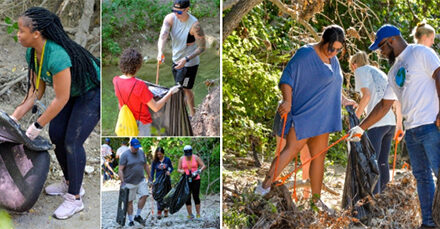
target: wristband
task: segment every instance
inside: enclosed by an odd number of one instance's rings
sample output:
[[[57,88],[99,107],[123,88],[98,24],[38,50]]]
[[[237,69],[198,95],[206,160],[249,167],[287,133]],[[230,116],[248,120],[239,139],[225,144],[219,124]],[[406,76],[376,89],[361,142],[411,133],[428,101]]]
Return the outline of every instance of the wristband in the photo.
[[[34,124],[37,129],[43,129],[43,126],[42,126],[36,121]]]
[[[190,60],[186,55],[185,58],[186,62],[189,62]]]

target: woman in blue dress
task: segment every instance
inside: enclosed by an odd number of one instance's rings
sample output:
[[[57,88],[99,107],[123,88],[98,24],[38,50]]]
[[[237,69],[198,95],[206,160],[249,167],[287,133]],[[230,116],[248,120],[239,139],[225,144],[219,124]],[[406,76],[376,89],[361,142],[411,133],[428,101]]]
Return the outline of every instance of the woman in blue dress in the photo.
[[[275,168],[278,158],[275,157],[263,183],[256,188],[255,192],[261,195],[268,194],[274,177],[278,177],[289,162],[293,160],[304,146],[308,146],[312,157],[325,149],[328,145],[329,133],[341,131],[342,127],[341,114],[341,105],[355,105],[354,101],[345,98],[341,93],[343,78],[339,62],[336,56],[344,47],[345,37],[343,29],[335,24],[325,28],[320,43],[306,45],[298,49],[284,70],[279,85],[284,99],[278,109],[281,116],[287,113],[287,119],[284,136],[287,136],[286,145],[280,153],[278,168],[275,175]],[[323,202],[318,202],[323,178],[325,153],[311,161],[310,177],[313,200],[318,204]],[[277,136],[281,136],[281,127]]]

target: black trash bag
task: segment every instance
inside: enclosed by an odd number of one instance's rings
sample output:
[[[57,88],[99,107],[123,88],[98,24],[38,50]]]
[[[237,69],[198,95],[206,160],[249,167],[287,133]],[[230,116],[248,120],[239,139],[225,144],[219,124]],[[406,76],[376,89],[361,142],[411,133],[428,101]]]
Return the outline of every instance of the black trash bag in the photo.
[[[188,177],[184,174],[183,174],[180,179],[176,186],[172,189],[168,193],[163,199],[163,203],[164,203],[166,207],[169,207],[170,213],[173,214],[178,211],[179,211],[181,207],[185,204],[188,198],[190,198],[190,192],[188,182]]]
[[[118,203],[117,212],[116,222],[122,226],[125,226],[127,209],[129,196],[129,189],[125,187],[121,187],[119,193]]]
[[[434,198],[432,209],[433,211],[432,216],[438,227],[439,225],[440,227],[440,171],[439,171],[437,179],[437,184],[435,193]]]
[[[162,202],[163,199],[168,193],[171,189],[171,184],[170,177],[166,175],[166,174],[164,171],[162,174],[157,177],[153,184],[153,196],[154,200],[158,202]]]
[[[379,179],[379,170],[374,150],[366,132],[364,133],[360,142],[350,142],[350,150],[348,158],[348,163],[347,167],[342,200],[342,208],[347,209],[352,207],[355,217],[363,222],[368,224],[371,218],[371,209],[368,203],[357,207],[356,204],[359,200],[369,196],[373,196],[373,191]],[[346,108],[349,114],[350,129],[359,124],[359,119],[355,116],[355,111],[351,106],[347,106]]]
[[[182,89],[177,93],[172,95],[170,99],[158,112],[153,112],[150,108],[150,113],[153,121],[152,125],[156,131],[156,133],[152,128],[152,135],[173,136],[193,136],[193,133],[187,110],[184,99],[184,93]],[[156,101],[164,97],[167,93],[169,89],[149,82],[147,81],[143,81],[148,85],[149,89],[153,94]]]
[[[36,202],[42,190],[44,184],[46,180],[49,169],[50,159],[47,151],[53,147],[47,140],[40,136],[33,141],[28,138],[18,124],[13,121],[6,113],[0,110],[0,207],[13,211],[22,212],[31,209]]]

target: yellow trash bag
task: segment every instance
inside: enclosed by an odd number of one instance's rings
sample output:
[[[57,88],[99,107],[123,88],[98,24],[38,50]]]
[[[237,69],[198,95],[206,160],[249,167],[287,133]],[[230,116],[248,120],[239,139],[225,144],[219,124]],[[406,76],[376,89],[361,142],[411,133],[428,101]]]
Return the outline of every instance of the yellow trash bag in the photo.
[[[129,108],[125,103],[121,108],[119,112],[117,123],[115,129],[115,133],[119,136],[138,136],[139,132],[137,124],[133,114]]]

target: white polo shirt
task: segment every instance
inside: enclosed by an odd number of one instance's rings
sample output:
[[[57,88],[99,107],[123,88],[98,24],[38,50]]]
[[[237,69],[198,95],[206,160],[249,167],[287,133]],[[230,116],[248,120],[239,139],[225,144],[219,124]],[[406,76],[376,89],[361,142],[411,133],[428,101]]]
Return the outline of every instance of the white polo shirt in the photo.
[[[401,102],[405,128],[409,129],[428,124],[433,124],[439,111],[439,101],[435,85],[435,81],[432,77],[435,70],[440,67],[440,60],[433,49],[421,45],[409,44],[396,59],[395,63],[391,68],[388,74],[388,86],[383,99],[392,100],[398,99]],[[405,79],[400,87],[396,82],[398,75],[404,75]]]

